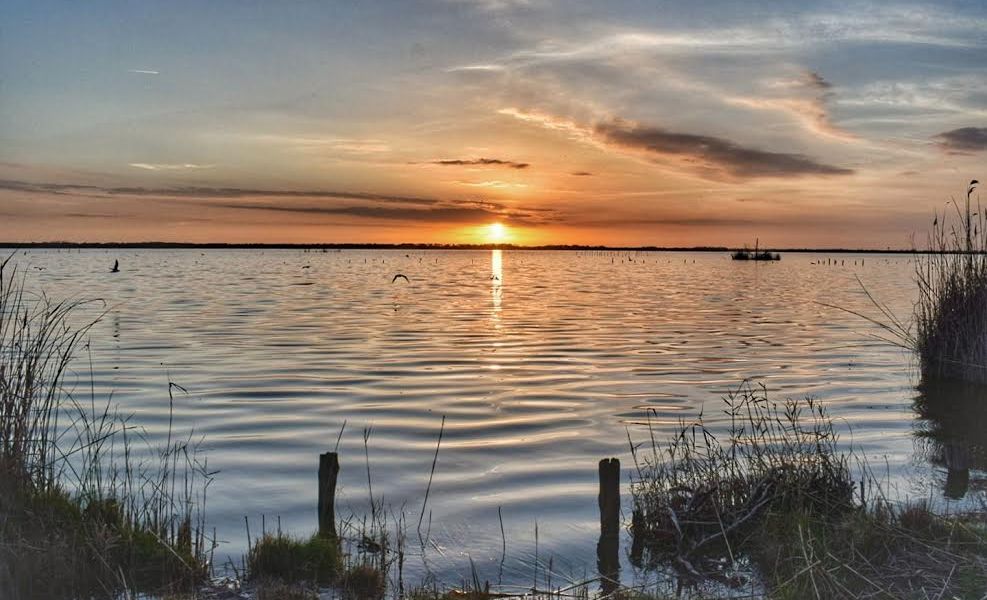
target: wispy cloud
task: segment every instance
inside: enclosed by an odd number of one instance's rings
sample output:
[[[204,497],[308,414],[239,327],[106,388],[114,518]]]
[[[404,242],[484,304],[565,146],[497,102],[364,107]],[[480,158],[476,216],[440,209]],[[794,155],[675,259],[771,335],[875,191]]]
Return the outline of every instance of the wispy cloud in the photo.
[[[229,209],[343,216],[399,221],[458,223],[474,223],[480,221],[498,220],[517,224],[534,225],[546,222],[546,216],[534,212],[522,210],[512,210],[487,203],[478,203],[472,206],[442,206],[427,208],[397,207],[389,206],[347,206],[343,207],[321,206],[306,206],[275,204],[225,204],[224,207]]]
[[[202,207],[270,212],[349,216],[357,218],[459,223],[496,219],[519,224],[536,225],[557,221],[562,217],[554,209],[510,207],[496,202],[470,199],[417,197],[352,191],[288,190],[194,187],[163,188],[125,187],[107,187],[83,184],[61,183],[41,183],[13,180],[0,180],[0,191],[5,190],[23,193],[54,194],[84,198],[155,198],[164,201],[184,204],[195,203]]]
[[[472,64],[470,65],[466,65],[456,66],[446,69],[446,72],[452,73],[461,72],[502,72],[507,70],[506,66],[498,64]]]
[[[678,161],[683,167],[709,179],[722,179],[724,175],[732,178],[786,177],[808,175],[850,175],[854,170],[820,162],[801,154],[768,151],[746,146],[724,138],[706,135],[670,131],[660,127],[645,125],[622,119],[604,120],[592,126],[583,126],[571,121],[542,113],[528,113],[512,107],[498,112],[533,124],[568,133],[573,138],[605,148],[615,148],[642,153],[654,159]]]
[[[840,105],[857,109],[874,111],[880,119],[892,115],[942,115],[961,114],[979,117],[987,116],[984,101],[987,96],[987,78],[982,74],[971,74],[963,76],[952,76],[932,78],[880,79],[841,94]]]
[[[288,150],[307,154],[324,155],[334,153],[358,156],[365,155],[378,155],[393,151],[393,147],[388,141],[376,138],[366,137],[354,137],[331,135],[292,134],[254,133],[244,134],[221,134],[219,138],[234,139],[238,143],[245,142],[270,147],[274,146]]]
[[[193,170],[214,168],[214,165],[205,165],[189,163],[149,163],[138,162],[134,163],[129,163],[130,167],[146,170],[157,171],[170,171]]]
[[[507,107],[496,110],[498,114],[509,116],[522,121],[556,131],[562,132],[574,139],[582,141],[592,141],[592,131],[572,120],[560,117],[540,111],[530,110],[525,110],[515,107]]]
[[[766,94],[757,96],[747,96],[723,94],[723,100],[730,104],[758,110],[775,110],[790,114],[801,123],[810,132],[844,141],[859,141],[858,136],[834,124],[831,118],[828,103],[833,97],[832,84],[815,71],[807,71],[800,77],[785,79],[776,79],[765,83]]]
[[[501,189],[516,189],[529,187],[528,185],[523,183],[508,182],[497,180],[490,180],[488,181],[473,182],[463,181],[458,181],[459,184],[474,187]]]
[[[753,25],[714,25],[709,27],[684,29],[638,28],[608,29],[595,36],[583,36],[577,41],[558,39],[545,40],[531,47],[515,51],[496,60],[458,66],[451,70],[498,70],[504,68],[517,68],[553,62],[600,61],[642,52],[671,55],[675,54],[776,53],[813,46],[839,43],[906,44],[960,48],[983,47],[982,31],[987,27],[987,19],[952,14],[935,8],[901,7],[896,12],[882,5],[843,13],[810,12],[787,18],[779,17],[764,19]]]
[[[485,12],[499,12],[531,7],[537,4],[543,4],[545,0],[446,0],[454,3],[470,5],[475,7]]]
[[[320,198],[360,200],[388,203],[401,203],[423,205],[439,204],[439,199],[433,198],[403,195],[381,194],[369,192],[351,191],[255,189],[249,188],[217,187],[161,187],[101,186],[67,183],[38,183],[15,180],[0,180],[0,189],[31,193],[96,194],[115,196],[127,195],[134,196],[150,196],[180,198],[272,198],[276,197],[291,198]]]
[[[963,127],[938,134],[934,138],[943,149],[951,153],[958,153],[963,154],[976,152],[987,151],[987,127],[983,128],[973,127]]]

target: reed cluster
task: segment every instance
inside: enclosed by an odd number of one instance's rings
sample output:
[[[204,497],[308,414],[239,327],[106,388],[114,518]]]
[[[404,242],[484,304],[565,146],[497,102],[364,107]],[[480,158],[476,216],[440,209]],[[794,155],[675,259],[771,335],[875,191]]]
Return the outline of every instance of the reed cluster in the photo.
[[[771,598],[894,598],[969,597],[965,594],[987,588],[987,534],[977,516],[940,516],[923,505],[895,506],[885,498],[874,478],[865,474],[859,483],[852,478],[849,455],[838,451],[833,425],[822,406],[812,400],[775,402],[768,399],[764,388],[745,383],[725,398],[726,432],[718,434],[700,418],[682,425],[677,436],[664,446],[652,441],[650,452],[635,448],[639,476],[633,484],[632,561],[640,566],[665,569],[676,575],[681,583],[694,587],[713,585],[728,595],[731,588],[751,588],[754,593]]]
[[[978,201],[974,204],[972,197],[978,183],[975,179],[967,188],[965,202],[950,201],[951,209],[935,216],[928,242],[928,252],[916,262],[916,276],[919,292],[916,308],[916,330],[914,346],[919,358],[923,378],[952,379],[987,384],[987,232],[985,226],[987,219]]]
[[[140,432],[113,408],[109,399],[98,401],[92,387],[76,390],[70,383],[71,364],[98,318],[78,323],[84,301],[54,301],[43,294],[30,292],[25,273],[8,259],[0,264],[0,597],[13,599],[109,596],[136,591],[164,592],[193,586],[205,576],[212,543],[203,532],[205,493],[211,476],[198,454],[192,434],[177,439],[169,428],[167,443],[160,447],[140,444]],[[169,388],[169,403],[173,403],[173,388]]]

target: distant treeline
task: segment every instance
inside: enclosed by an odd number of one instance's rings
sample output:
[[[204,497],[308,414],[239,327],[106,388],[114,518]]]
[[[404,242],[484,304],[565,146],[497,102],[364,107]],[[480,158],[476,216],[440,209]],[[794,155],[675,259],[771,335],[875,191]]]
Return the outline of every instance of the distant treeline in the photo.
[[[723,246],[666,247],[656,246],[553,245],[477,244],[442,244],[408,243],[394,244],[348,243],[303,244],[295,243],[212,243],[152,242],[0,242],[0,248],[20,249],[190,249],[268,249],[323,250],[488,250],[496,249],[517,250],[594,251],[624,252],[629,251],[652,252],[730,252],[739,248]],[[810,253],[921,254],[929,251],[914,249],[807,248],[764,248],[773,252]]]

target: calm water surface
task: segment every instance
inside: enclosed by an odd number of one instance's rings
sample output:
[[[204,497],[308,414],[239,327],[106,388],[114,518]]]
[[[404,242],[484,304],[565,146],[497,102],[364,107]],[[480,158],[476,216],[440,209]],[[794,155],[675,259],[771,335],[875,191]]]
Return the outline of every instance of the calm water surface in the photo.
[[[900,496],[944,498],[946,476],[936,435],[955,426],[916,412],[916,371],[910,355],[870,336],[877,332],[863,320],[817,302],[876,314],[855,278],[899,316],[910,316],[915,295],[910,256],[788,254],[777,264],[736,263],[720,253],[621,253],[489,251],[356,251],[328,252],[223,250],[44,251],[22,254],[34,281],[54,297],[105,298],[111,309],[91,334],[96,391],[113,397],[156,440],[168,429],[168,381],[189,390],[176,398],[175,429],[203,433],[210,468],[221,471],[209,490],[208,516],[224,541],[219,554],[239,556],[245,545],[244,515],[259,529],[261,514],[300,535],[315,529],[317,455],[334,447],[342,424],[339,513],[363,515],[368,509],[363,433],[370,427],[369,450],[374,494],[417,524],[443,415],[447,420],[428,505],[432,521],[427,566],[444,582],[455,584],[475,564],[482,578],[529,586],[538,525],[538,558],[565,579],[595,571],[597,461],[612,455],[622,459],[625,484],[632,471],[627,440],[645,441],[648,409],[659,440],[704,406],[707,417],[717,413],[720,398],[747,377],[761,380],[775,398],[811,395],[824,401],[844,432],[842,437],[888,477]],[[506,532],[507,558],[503,567],[499,507]],[[120,259],[121,273],[107,273],[114,259]],[[964,486],[952,496],[974,494]],[[977,470],[969,486],[980,487]],[[391,283],[397,272],[410,278]]]

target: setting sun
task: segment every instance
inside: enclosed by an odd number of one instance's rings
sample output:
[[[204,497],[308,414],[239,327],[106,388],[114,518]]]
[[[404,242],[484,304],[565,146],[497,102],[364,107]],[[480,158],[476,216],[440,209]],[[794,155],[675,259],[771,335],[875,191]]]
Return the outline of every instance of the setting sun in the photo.
[[[505,241],[508,234],[506,226],[498,222],[488,224],[486,235],[487,241],[491,243],[499,243]]]

